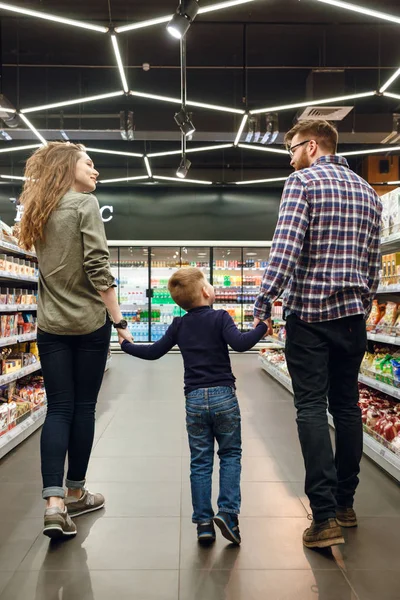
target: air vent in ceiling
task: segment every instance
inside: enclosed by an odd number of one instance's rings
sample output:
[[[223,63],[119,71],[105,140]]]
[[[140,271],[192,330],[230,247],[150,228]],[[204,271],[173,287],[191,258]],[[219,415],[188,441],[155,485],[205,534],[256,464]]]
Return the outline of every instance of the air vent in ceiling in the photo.
[[[303,112],[297,116],[298,121],[305,120],[316,120],[323,119],[329,121],[341,121],[352,111],[354,107],[350,106],[335,107],[325,106],[320,107],[316,106],[312,106],[305,108]]]

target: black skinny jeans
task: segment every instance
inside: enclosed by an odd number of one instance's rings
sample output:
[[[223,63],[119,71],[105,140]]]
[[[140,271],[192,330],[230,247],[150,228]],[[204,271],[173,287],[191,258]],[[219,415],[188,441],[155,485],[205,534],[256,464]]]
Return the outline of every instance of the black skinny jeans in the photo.
[[[84,487],[87,468],[93,443],[95,422],[95,412],[98,394],[102,383],[110,340],[111,324],[108,318],[104,326],[90,334],[74,336],[49,334],[38,330],[38,345],[48,403],[48,410],[41,437],[41,460],[43,483],[43,499],[52,496],[64,497],[63,483],[65,459],[68,453],[68,470],[66,484],[70,489],[80,489]]]
[[[286,322],[287,337],[286,342],[287,366],[292,379],[296,406],[298,431],[306,470],[305,491],[309,499],[314,518],[320,521],[336,516],[336,506],[352,507],[358,482],[359,466],[362,454],[363,439],[361,411],[358,405],[358,373],[367,343],[365,321],[363,315],[316,323],[306,323],[294,315],[289,315]],[[334,458],[327,419],[327,405],[334,421],[336,442],[336,453]]]

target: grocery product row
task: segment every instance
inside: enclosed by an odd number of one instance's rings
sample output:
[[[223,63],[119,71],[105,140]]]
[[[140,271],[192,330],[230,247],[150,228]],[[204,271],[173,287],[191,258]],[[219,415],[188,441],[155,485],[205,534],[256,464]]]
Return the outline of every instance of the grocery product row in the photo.
[[[14,277],[21,278],[38,278],[38,268],[37,263],[29,261],[21,258],[10,256],[6,254],[0,254],[0,271],[3,277],[10,275]]]
[[[359,404],[361,408],[364,432],[364,453],[378,464],[400,482],[400,406],[391,395],[385,394],[378,390],[362,383],[362,374],[359,385],[360,397]],[[293,389],[287,367],[284,349],[270,347],[261,349],[259,357],[262,368],[293,394]],[[333,426],[333,418],[328,414],[329,423]],[[369,380],[374,386],[374,379]],[[377,382],[377,386],[384,385]]]
[[[382,204],[382,235],[384,239],[391,235],[395,235],[400,233],[400,188],[398,188],[380,197]]]
[[[2,312],[10,307],[16,306],[17,310],[22,306],[27,307],[31,307],[31,310],[35,310],[37,303],[37,290],[32,290],[22,289],[10,287],[11,288],[3,287],[0,290],[0,312]]]
[[[29,312],[19,312],[15,313],[6,313],[0,315],[0,339],[3,344],[6,343],[8,338],[12,338],[19,336],[36,333],[37,329],[37,321],[36,316]]]

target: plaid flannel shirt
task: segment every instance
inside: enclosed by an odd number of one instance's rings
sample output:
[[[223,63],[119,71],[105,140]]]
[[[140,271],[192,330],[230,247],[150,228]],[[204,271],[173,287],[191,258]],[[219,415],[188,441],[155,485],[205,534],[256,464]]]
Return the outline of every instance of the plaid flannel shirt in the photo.
[[[263,320],[271,315],[271,303],[284,291],[282,299],[285,307],[305,322],[318,322],[332,320],[359,314],[369,314],[379,281],[380,257],[379,249],[382,205],[378,196],[367,182],[351,171],[346,160],[338,155],[321,156],[310,168],[294,172],[286,182],[281,202],[278,221],[274,236],[268,264],[264,274],[260,292],[254,307],[254,317]]]

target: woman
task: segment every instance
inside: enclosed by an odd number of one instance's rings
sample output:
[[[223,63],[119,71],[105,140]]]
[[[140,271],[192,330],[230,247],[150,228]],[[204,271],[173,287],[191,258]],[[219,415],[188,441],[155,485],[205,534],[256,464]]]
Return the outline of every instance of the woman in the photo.
[[[114,278],[110,272],[108,247],[96,197],[86,193],[95,191],[98,172],[82,146],[68,143],[52,142],[36,151],[26,163],[24,188],[20,199],[24,207],[20,233],[21,244],[26,249],[36,248],[39,266],[38,332],[38,345],[48,402],[48,410],[41,437],[41,460],[43,483],[43,497],[47,502],[44,519],[44,534],[52,538],[76,535],[76,527],[71,518],[103,507],[105,502],[102,494],[92,494],[85,487],[85,478],[93,442],[96,401],[103,378],[110,338],[111,326],[109,315],[124,339],[131,339],[117,301]],[[67,498],[63,489],[65,456],[68,455]]]

